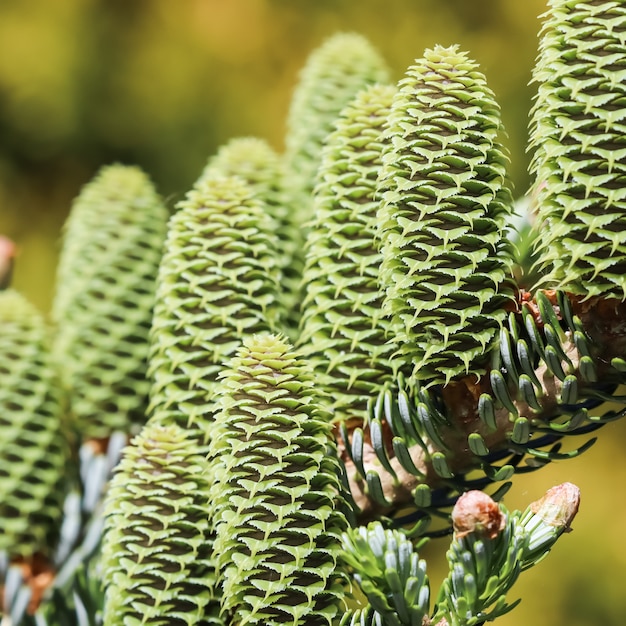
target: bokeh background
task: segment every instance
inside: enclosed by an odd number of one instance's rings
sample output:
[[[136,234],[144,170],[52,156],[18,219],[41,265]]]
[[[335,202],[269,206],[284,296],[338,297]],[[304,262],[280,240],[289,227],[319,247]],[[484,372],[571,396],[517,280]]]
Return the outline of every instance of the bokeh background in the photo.
[[[143,166],[172,207],[182,197],[220,144],[235,136],[259,136],[282,150],[290,97],[307,54],[336,31],[356,31],[366,36],[384,54],[397,79],[426,46],[457,43],[479,62],[500,102],[511,154],[511,178],[519,196],[528,188],[527,119],[534,89],[529,83],[537,47],[538,17],[546,8],[543,0],[121,0],[0,0],[0,231],[18,243],[19,253],[14,284],[46,313],[53,293],[60,231],[73,198],[102,164],[121,162]],[[623,450],[626,440],[626,422],[605,427],[597,444],[581,458],[554,464],[536,474],[520,477],[505,501],[510,508],[523,507],[551,486],[569,479],[583,490],[583,504],[572,535],[564,537],[547,560],[523,575],[510,598],[523,597],[522,605],[496,622],[502,626],[529,624],[557,626],[623,626],[626,622],[626,549],[624,539],[626,467]],[[443,575],[445,545],[439,544],[426,548],[434,587]]]

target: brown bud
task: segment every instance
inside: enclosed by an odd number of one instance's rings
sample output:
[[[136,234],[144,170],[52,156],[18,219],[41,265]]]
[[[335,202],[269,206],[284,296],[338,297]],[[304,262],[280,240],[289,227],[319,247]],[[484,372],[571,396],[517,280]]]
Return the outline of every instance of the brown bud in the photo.
[[[461,495],[457,501],[452,512],[452,521],[456,539],[460,539],[471,533],[475,532],[494,540],[504,528],[506,522],[505,517],[498,505],[491,497],[481,491],[471,490]]]
[[[16,253],[16,246],[11,240],[0,234],[0,289],[5,289],[10,285],[14,260]]]
[[[549,489],[542,498],[530,504],[530,510],[547,524],[563,528],[568,532],[572,520],[578,512],[580,500],[580,492],[579,488],[571,483],[567,482]]]
[[[432,621],[430,617],[428,616],[424,616],[422,620],[422,626],[430,626],[432,625]],[[439,620],[434,626],[449,626],[449,624],[445,617]]]

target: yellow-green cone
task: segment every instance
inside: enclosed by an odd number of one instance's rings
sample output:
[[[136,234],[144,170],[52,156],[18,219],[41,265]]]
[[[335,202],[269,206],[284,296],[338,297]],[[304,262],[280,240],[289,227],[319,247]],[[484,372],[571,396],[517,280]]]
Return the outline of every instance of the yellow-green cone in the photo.
[[[624,184],[626,172],[626,99],[624,95],[624,77],[626,70],[626,4],[610,0],[590,1],[550,0],[540,37],[539,54],[533,77],[539,89],[532,113],[530,146],[534,151],[531,167],[538,200],[536,249],[541,268],[548,274],[541,284],[588,297],[600,295],[626,299],[626,195]]]
[[[368,400],[375,398],[385,383],[393,381],[399,364],[392,357],[397,349],[390,320],[382,316],[384,291],[379,287],[379,272],[382,259],[378,244],[376,219],[379,202],[375,193],[383,146],[381,138],[396,87],[376,85],[363,90],[341,113],[323,151],[317,186],[313,201],[314,216],[306,241],[306,262],[303,277],[304,299],[298,348],[314,369],[318,387],[326,392],[335,420],[344,420],[354,415],[364,419]]]
[[[209,178],[229,176],[237,176],[245,180],[251,187],[258,199],[263,202],[267,211],[276,222],[274,228],[277,238],[277,258],[279,268],[282,274],[281,283],[281,298],[283,325],[285,332],[295,336],[299,314],[299,303],[298,299],[301,276],[301,226],[294,221],[294,206],[286,189],[284,160],[265,140],[252,137],[234,138],[221,147],[214,156],[210,158],[196,185]]]
[[[108,491],[105,507],[105,525],[102,552],[103,579],[106,591],[104,611],[104,626],[123,626],[144,624],[168,626],[182,626],[220,624],[216,587],[209,530],[209,487],[206,462],[197,445],[175,424],[167,426],[148,423],[125,449]]]
[[[342,504],[338,462],[328,420],[321,418],[311,376],[306,367],[287,343],[273,335],[256,335],[246,340],[226,371],[220,389],[221,412],[218,419],[219,434],[212,441],[212,458],[219,463],[219,479],[213,489],[214,518],[217,522],[215,547],[218,566],[223,576],[223,611],[231,623],[269,626],[288,623],[297,626],[329,625],[342,609],[343,593],[336,565],[340,547],[340,536],[347,523],[339,508]]]
[[[48,331],[41,316],[29,302],[12,289],[0,292],[0,550],[6,551],[10,557],[30,558],[36,555],[51,557],[56,547],[63,515],[63,503],[68,489],[70,446],[64,415],[63,398],[57,374],[50,357]]]
[[[407,70],[391,108],[380,180],[382,203],[378,221],[381,232],[383,258],[381,281],[387,292],[385,311],[399,326],[397,337],[401,355],[413,364],[415,378],[426,384],[447,383],[453,376],[484,372],[489,365],[488,353],[495,343],[514,289],[510,276],[511,256],[503,231],[512,203],[506,180],[507,157],[499,139],[502,128],[497,103],[477,65],[455,47],[438,47],[428,51]]]
[[[59,365],[63,383],[70,393],[71,413],[83,438],[106,438],[114,431],[135,431],[145,419],[149,385],[146,375],[149,332],[155,295],[155,281],[165,235],[168,212],[147,176],[135,167],[114,165],[103,168],[92,182],[86,185],[74,203],[65,227],[52,314],[56,327],[54,350]]]
[[[291,182],[297,192],[308,196],[313,189],[323,143],[328,133],[332,131],[334,121],[341,111],[361,89],[371,84],[388,82],[388,71],[385,61],[363,36],[353,33],[339,33],[325,40],[309,57],[302,71],[292,99],[287,122],[286,149],[285,156]]]
[[[153,384],[151,392],[150,420],[163,423],[175,423],[184,428],[194,430],[201,439],[206,440],[215,409],[215,388],[225,360],[234,354],[243,336],[256,332],[274,330],[278,322],[279,272],[273,221],[251,187],[238,177],[207,178],[189,192],[170,221],[165,250],[158,277],[158,294],[151,333],[150,374]]]

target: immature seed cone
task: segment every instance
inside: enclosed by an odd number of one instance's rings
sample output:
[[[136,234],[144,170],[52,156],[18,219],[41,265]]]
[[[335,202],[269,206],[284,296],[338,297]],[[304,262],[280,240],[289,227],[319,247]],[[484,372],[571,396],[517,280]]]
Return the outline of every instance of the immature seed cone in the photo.
[[[216,583],[209,532],[207,465],[195,442],[187,438],[185,432],[174,424],[167,426],[148,423],[126,448],[111,483],[105,505],[105,525],[102,552],[103,579],[106,591],[103,622],[107,626],[142,624],[170,626],[221,624],[218,614],[219,604],[214,594]]]
[[[267,211],[278,223],[278,228],[283,228],[290,223],[289,208],[286,203],[286,193],[284,189],[284,164],[279,154],[265,140],[253,137],[242,137],[232,139],[218,149],[216,154],[210,158],[195,186],[197,187],[208,179],[233,176],[237,176],[245,181],[265,204]]]
[[[333,129],[333,123],[340,112],[362,88],[370,84],[388,82],[388,70],[384,60],[364,37],[352,33],[340,33],[331,37],[311,54],[302,70],[299,82],[294,92],[287,122],[286,149],[285,155],[289,179],[293,188],[294,198],[302,223],[309,220],[310,198],[315,182],[316,172],[320,162],[322,146],[327,134]]]
[[[543,558],[550,550],[563,533],[571,531],[571,524],[578,512],[580,503],[580,490],[576,485],[566,482],[549,489],[542,498],[530,504],[526,511],[521,515],[521,523],[528,534],[528,538],[523,555],[524,567],[529,567]]]
[[[256,335],[247,338],[226,372],[220,391],[219,433],[212,441],[212,457],[219,460],[219,479],[213,490],[214,517],[217,521],[215,551],[223,578],[223,610],[233,624],[259,624],[328,625],[339,614],[344,595],[336,568],[341,533],[347,526],[340,508],[342,504],[338,461],[327,420],[321,418],[311,379],[303,363],[283,340],[271,335]]]
[[[383,385],[394,379],[398,365],[391,356],[397,349],[389,320],[381,315],[384,294],[379,285],[378,277],[382,256],[378,250],[376,220],[378,205],[376,186],[382,151],[381,133],[385,125],[395,88],[390,86],[372,86],[362,91],[342,112],[336,122],[336,129],[328,137],[323,153],[314,200],[314,216],[306,243],[306,261],[303,279],[304,300],[298,348],[315,370],[317,385],[327,393],[335,420],[344,420],[356,415],[364,419],[368,400],[377,396]]]
[[[457,375],[484,372],[489,362],[488,354],[506,315],[506,308],[513,295],[513,285],[509,278],[511,259],[502,230],[513,203],[505,179],[506,156],[498,138],[501,128],[498,106],[477,65],[455,47],[438,47],[428,51],[407,70],[391,107],[380,181],[383,200],[379,214],[383,257],[381,280],[387,291],[385,310],[400,326],[397,337],[401,355],[413,362],[415,378],[428,384],[445,383]]]
[[[63,504],[68,488],[70,454],[68,436],[63,419],[63,405],[59,382],[49,354],[49,336],[42,317],[22,296],[12,289],[0,292],[0,548],[10,556],[28,559],[37,555],[50,558],[57,544],[63,513]]]
[[[172,423],[194,431],[197,438],[206,439],[215,409],[214,397],[218,375],[225,359],[233,355],[243,336],[256,332],[273,330],[278,322],[277,297],[280,273],[278,267],[274,222],[249,185],[237,176],[206,179],[189,192],[170,221],[165,250],[158,277],[158,291],[151,334],[150,376],[153,381],[149,414],[153,422]]]
[[[85,186],[74,203],[65,228],[52,313],[57,329],[54,346],[55,357],[59,364],[63,383],[70,393],[71,412],[84,438],[106,438],[114,431],[131,431],[144,421],[149,387],[146,375],[149,331],[155,294],[155,279],[162,252],[168,213],[149,179],[137,168],[114,164],[102,169],[94,180]]]
[[[505,516],[495,501],[489,496],[480,490],[471,490],[462,494],[458,499],[451,514],[455,538],[460,539],[472,533],[486,537],[493,540],[502,532],[505,524]]]
[[[626,299],[626,195],[623,182],[626,171],[626,106],[624,79],[626,68],[626,4],[612,0],[588,1],[550,0],[540,37],[539,53],[534,75],[538,91],[531,119],[530,146],[535,150],[530,170],[534,177],[538,200],[537,251],[541,266],[548,274],[545,281],[549,286],[590,297],[600,295]]]
[[[267,211],[276,222],[273,228],[277,237],[277,262],[282,274],[281,285],[281,295],[285,332],[295,335],[299,316],[299,291],[301,272],[302,233],[300,224],[295,219],[293,205],[286,190],[285,168],[283,159],[265,140],[252,137],[234,138],[221,147],[215,155],[210,158],[195,187],[202,181],[211,178],[229,176],[237,176],[245,180],[250,186],[257,198],[263,202]]]

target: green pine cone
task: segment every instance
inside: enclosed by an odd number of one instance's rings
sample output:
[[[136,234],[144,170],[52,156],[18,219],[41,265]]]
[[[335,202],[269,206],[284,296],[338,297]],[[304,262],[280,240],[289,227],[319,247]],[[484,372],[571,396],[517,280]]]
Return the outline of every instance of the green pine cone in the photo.
[[[293,207],[288,200],[288,194],[285,187],[285,170],[283,158],[264,140],[252,137],[234,138],[220,148],[207,164],[197,184],[210,177],[238,176],[246,181],[265,204],[267,211],[276,221],[275,231],[278,239],[278,261],[282,276],[282,286],[281,300],[283,307],[285,322],[285,331],[289,332],[297,327],[299,307],[298,297],[301,278],[300,262],[302,234],[300,226],[294,222]]]
[[[380,180],[383,201],[379,213],[383,258],[381,281],[388,291],[384,309],[399,325],[398,339],[402,356],[413,363],[415,378],[428,384],[445,383],[457,375],[484,372],[490,360],[486,354],[494,344],[514,290],[510,279],[511,257],[503,230],[513,202],[505,180],[506,155],[498,139],[501,128],[498,105],[477,66],[455,47],[445,48],[437,46],[407,70],[391,108]]]
[[[283,228],[290,223],[289,208],[286,202],[286,193],[284,189],[284,166],[282,158],[265,140],[253,137],[239,137],[231,140],[219,148],[216,154],[210,158],[195,186],[197,186],[207,179],[218,177],[238,176],[247,182],[264,202],[269,213],[278,223],[278,228]]]
[[[317,169],[320,162],[323,143],[328,133],[332,131],[334,121],[341,111],[361,89],[370,84],[388,82],[388,70],[385,62],[367,40],[360,35],[351,33],[339,33],[329,38],[310,55],[301,73],[299,82],[294,92],[288,116],[285,155],[289,178],[302,223],[309,220],[310,197],[315,183]]]
[[[152,420],[194,429],[204,439],[215,410],[214,396],[218,376],[225,360],[234,354],[243,336],[257,332],[273,330],[277,324],[279,277],[274,222],[250,186],[238,177],[205,179],[189,192],[170,222],[165,251],[158,275],[157,303],[155,307],[151,339],[149,375],[153,381],[149,413]]]
[[[284,341],[272,335],[256,335],[247,339],[227,370],[220,391],[219,435],[212,441],[212,457],[219,461],[221,478],[214,487],[214,519],[218,520],[215,545],[218,567],[223,577],[223,611],[232,618],[230,623],[271,625],[289,623],[295,626],[330,624],[340,611],[344,594],[336,567],[342,533],[346,526],[345,516],[338,510],[342,503],[338,461],[328,422],[321,417],[311,378],[304,364]]]
[[[610,0],[592,1],[551,0],[540,36],[540,45],[534,80],[539,86],[531,120],[531,147],[534,151],[531,167],[538,196],[537,253],[542,267],[548,274],[546,280],[548,286],[591,297],[601,295],[626,299],[626,195],[623,182],[626,171],[626,93],[624,85],[626,66],[626,4]]]
[[[155,293],[155,281],[165,236],[168,213],[149,179],[137,168],[114,164],[102,169],[94,180],[85,186],[74,203],[66,224],[57,278],[57,287],[52,314],[57,327],[54,350],[65,385],[70,393],[71,412],[84,438],[106,438],[114,431],[129,431],[145,420],[149,383],[146,376],[149,332]]]
[[[105,504],[105,522],[102,555],[103,578],[105,589],[104,626],[126,626],[144,624],[171,626],[223,624],[219,617],[219,603],[215,596],[216,581],[209,530],[209,491],[206,462],[197,445],[175,424],[166,426],[148,423],[126,448],[110,485]]]
[[[68,489],[70,448],[63,417],[64,408],[62,395],[56,371],[51,361],[48,331],[40,314],[22,296],[12,289],[0,292],[0,550],[7,552],[10,557],[28,558],[38,555],[50,558],[57,544],[63,513],[63,504]]]
[[[394,379],[398,365],[391,356],[397,350],[389,320],[381,316],[384,295],[378,284],[379,270],[382,259],[377,243],[376,215],[379,204],[375,192],[382,151],[381,135],[395,91],[393,86],[372,86],[362,91],[343,111],[336,122],[336,130],[329,135],[323,153],[314,200],[315,215],[307,239],[303,289],[305,296],[302,308],[301,333],[297,347],[315,370],[317,385],[329,395],[335,420],[344,420],[355,414],[363,418],[368,400],[376,396],[384,384]]]

